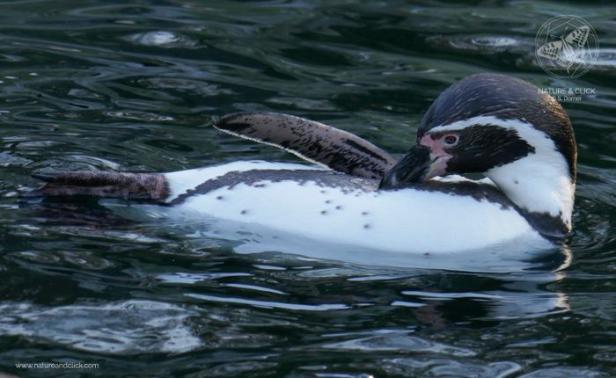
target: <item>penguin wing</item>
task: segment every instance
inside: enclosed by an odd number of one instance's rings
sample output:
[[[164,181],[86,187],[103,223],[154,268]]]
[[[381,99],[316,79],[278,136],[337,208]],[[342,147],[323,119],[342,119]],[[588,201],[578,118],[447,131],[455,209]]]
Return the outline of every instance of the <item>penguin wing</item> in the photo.
[[[236,113],[227,115],[215,122],[214,127],[226,133],[261,143],[279,147],[308,161],[326,166],[332,170],[359,177],[374,179],[382,179],[386,173],[397,162],[390,154],[369,142],[351,133],[314,121],[286,114],[261,112],[263,113]]]

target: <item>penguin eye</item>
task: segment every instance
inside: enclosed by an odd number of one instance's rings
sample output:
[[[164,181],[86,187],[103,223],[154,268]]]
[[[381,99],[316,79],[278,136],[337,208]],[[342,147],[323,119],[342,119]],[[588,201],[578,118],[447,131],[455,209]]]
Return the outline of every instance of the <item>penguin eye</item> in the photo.
[[[459,139],[458,135],[454,134],[451,134],[444,136],[443,141],[446,146],[450,147],[454,146],[458,143]]]

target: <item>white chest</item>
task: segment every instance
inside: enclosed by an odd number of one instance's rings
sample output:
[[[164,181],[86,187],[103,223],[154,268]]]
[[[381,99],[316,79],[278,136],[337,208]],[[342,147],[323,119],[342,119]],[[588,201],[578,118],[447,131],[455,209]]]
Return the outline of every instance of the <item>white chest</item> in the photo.
[[[297,235],[320,241],[401,253],[421,254],[428,253],[455,253],[499,246],[507,243],[525,241],[546,248],[547,244],[516,211],[486,200],[477,200],[470,196],[453,195],[441,192],[409,189],[377,192],[328,186],[312,181],[301,182],[288,180],[273,181],[265,180],[219,187],[201,194],[192,195],[173,207],[180,212],[200,213],[207,216]],[[209,179],[213,179],[231,171],[257,169],[312,169],[308,167],[287,164],[245,163],[241,166],[234,164],[168,174],[173,197]]]

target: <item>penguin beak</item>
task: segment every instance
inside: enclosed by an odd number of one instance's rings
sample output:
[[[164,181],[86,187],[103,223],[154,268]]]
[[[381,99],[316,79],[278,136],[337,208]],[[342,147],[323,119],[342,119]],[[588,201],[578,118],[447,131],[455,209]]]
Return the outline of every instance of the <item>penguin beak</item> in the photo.
[[[410,184],[422,182],[427,180],[433,177],[445,174],[446,168],[446,160],[432,153],[431,148],[418,144],[411,148],[407,154],[395,165],[386,174],[384,178],[380,181],[379,189],[394,189],[404,187]],[[450,155],[445,155],[450,158]]]

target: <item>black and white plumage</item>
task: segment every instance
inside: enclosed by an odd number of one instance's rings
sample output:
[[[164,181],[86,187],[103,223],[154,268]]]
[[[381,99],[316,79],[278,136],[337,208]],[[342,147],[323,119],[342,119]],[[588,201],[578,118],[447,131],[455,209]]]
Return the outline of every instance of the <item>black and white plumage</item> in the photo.
[[[576,145],[568,116],[555,100],[527,82],[503,75],[481,74],[468,77],[445,90],[434,102],[422,120],[415,145],[398,163],[386,152],[359,137],[322,124],[292,116],[268,113],[242,113],[223,117],[215,126],[223,131],[249,139],[278,146],[321,166],[251,161],[237,162],[198,169],[147,176],[122,174],[115,181],[110,175],[94,184],[87,184],[98,174],[74,173],[40,177],[49,182],[40,192],[45,195],[100,195],[142,199],[147,196],[170,209],[168,214],[191,213],[302,236],[325,242],[405,253],[455,253],[512,244],[532,250],[549,248],[570,231],[575,187]],[[480,172],[486,179],[475,181],[455,175]]]

